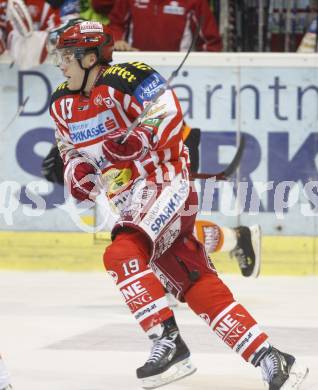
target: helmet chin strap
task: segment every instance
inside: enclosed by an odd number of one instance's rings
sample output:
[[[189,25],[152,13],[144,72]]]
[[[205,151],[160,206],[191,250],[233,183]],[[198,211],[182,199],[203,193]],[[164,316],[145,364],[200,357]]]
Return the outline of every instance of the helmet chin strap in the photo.
[[[86,68],[83,67],[81,59],[77,59],[78,62],[81,69],[84,70],[84,76],[81,87],[80,88],[77,92],[83,93],[85,89],[88,79],[90,71],[99,63],[97,61],[92,65],[90,67]]]

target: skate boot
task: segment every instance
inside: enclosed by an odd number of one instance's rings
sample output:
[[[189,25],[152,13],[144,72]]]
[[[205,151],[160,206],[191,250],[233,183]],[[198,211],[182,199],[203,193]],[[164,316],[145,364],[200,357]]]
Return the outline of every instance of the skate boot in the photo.
[[[10,384],[4,388],[1,388],[0,390],[13,390],[13,388]]]
[[[137,377],[141,382],[141,386],[145,389],[153,389],[167,384],[194,373],[196,369],[192,364],[189,358],[190,356],[190,351],[182,339],[173,317],[172,317],[159,326],[163,327],[163,331],[160,337],[153,340],[153,344],[150,356],[144,365],[136,370]]]
[[[309,371],[307,367],[301,366],[296,363],[296,359],[291,355],[284,353],[273,347],[270,347],[260,362],[263,378],[269,385],[269,390],[296,390],[300,389],[300,386],[306,377]]]
[[[237,234],[237,244],[235,248],[230,252],[231,257],[235,257],[237,259],[242,275],[246,277],[258,277],[260,272],[261,258],[261,230],[259,225],[254,225],[250,227],[240,226],[234,229]]]

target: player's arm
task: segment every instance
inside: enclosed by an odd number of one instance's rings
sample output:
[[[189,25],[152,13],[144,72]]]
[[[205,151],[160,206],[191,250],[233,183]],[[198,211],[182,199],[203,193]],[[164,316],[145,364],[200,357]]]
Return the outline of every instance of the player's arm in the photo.
[[[113,162],[120,160],[141,160],[150,150],[163,150],[173,146],[178,146],[182,141],[182,129],[183,121],[181,107],[174,93],[170,90],[166,90],[151,108],[143,119],[140,125],[135,128],[129,135],[125,142],[121,142],[127,133],[128,128],[123,128],[108,134],[104,143],[104,153],[109,160]],[[131,70],[131,75],[136,69],[136,82],[132,87],[128,86],[123,95],[122,104],[127,114],[132,121],[138,117],[164,84],[165,80],[149,66],[139,63],[132,63],[131,67],[125,66],[126,71]]]
[[[97,176],[98,174],[94,165],[89,162],[87,158],[74,147],[69,132],[67,124],[59,111],[57,101],[52,101],[50,109],[50,114],[54,121],[56,126],[55,136],[57,144],[64,166],[64,181],[73,197],[81,201],[88,199],[94,200],[98,193],[98,189],[96,188]]]

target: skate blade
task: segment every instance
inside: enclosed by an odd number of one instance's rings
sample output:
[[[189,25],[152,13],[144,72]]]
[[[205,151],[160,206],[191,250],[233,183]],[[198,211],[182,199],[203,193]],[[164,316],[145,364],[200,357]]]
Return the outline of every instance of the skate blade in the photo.
[[[256,278],[259,276],[261,267],[261,240],[262,236],[261,229],[259,225],[253,225],[249,227],[251,233],[251,237],[252,245],[255,255],[255,264],[254,269],[251,275],[249,276],[252,277]]]
[[[192,374],[197,370],[195,366],[191,363],[190,358],[188,358],[172,366],[166,371],[160,374],[156,375],[146,378],[141,378],[141,384],[142,388],[147,389],[152,389],[160,387],[181,379]]]
[[[309,372],[309,369],[305,366],[298,365],[296,361],[295,362],[291,368],[290,372],[289,377],[286,382],[285,382],[281,388],[281,390],[297,390],[301,389],[301,385],[306,378]]]

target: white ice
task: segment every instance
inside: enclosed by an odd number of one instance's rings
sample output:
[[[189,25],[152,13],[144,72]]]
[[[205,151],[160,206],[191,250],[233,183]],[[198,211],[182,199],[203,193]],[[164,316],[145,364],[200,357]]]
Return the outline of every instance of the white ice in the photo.
[[[15,390],[140,390],[134,370],[145,362],[150,350],[150,344],[122,301],[111,279],[105,273],[22,272],[0,271],[0,350],[10,371]],[[246,306],[266,331],[270,334],[272,343],[279,348],[296,356],[298,360],[309,366],[310,374],[302,389],[318,390],[318,311],[317,307],[318,287],[318,277],[262,277],[253,280],[237,276],[223,276],[224,280],[228,283],[238,300]],[[231,351],[210,331],[205,323],[194,315],[185,305],[180,305],[174,310],[183,336],[192,352],[192,360],[198,369],[196,374],[162,388],[169,390],[259,390],[267,388],[262,382],[260,370],[252,367]]]

